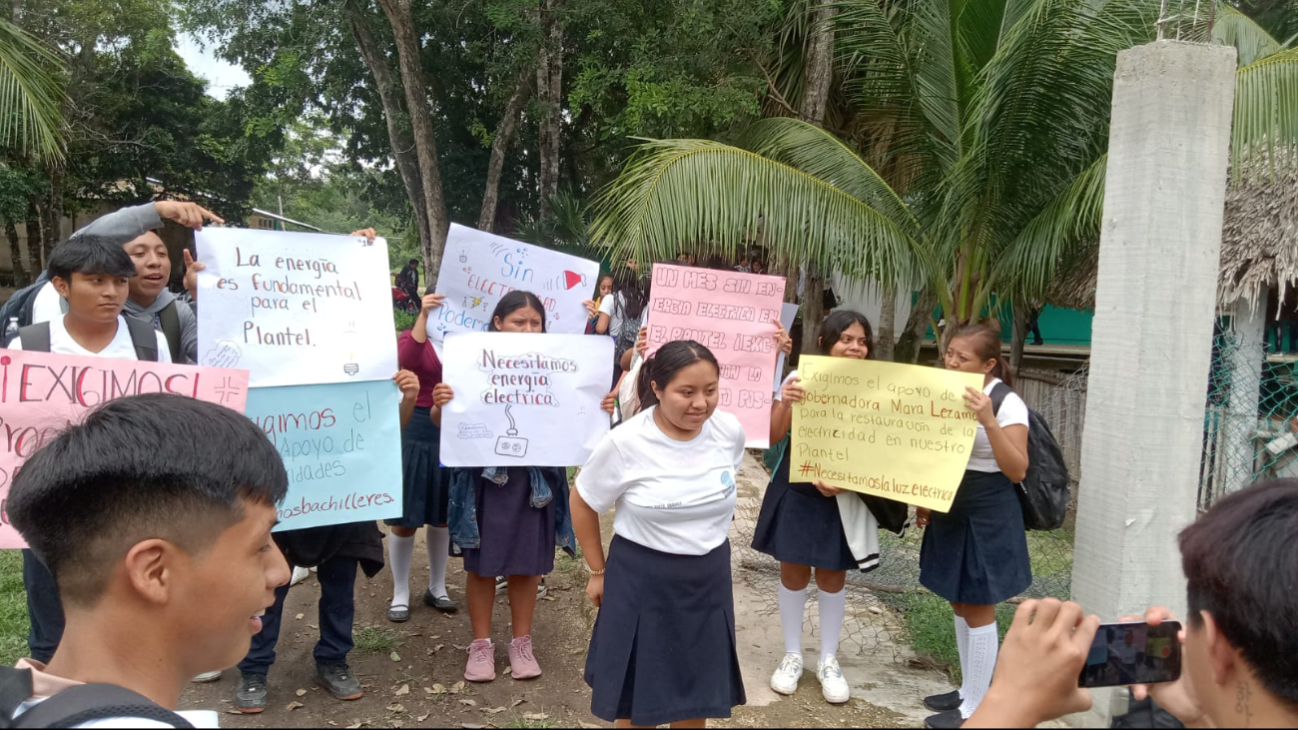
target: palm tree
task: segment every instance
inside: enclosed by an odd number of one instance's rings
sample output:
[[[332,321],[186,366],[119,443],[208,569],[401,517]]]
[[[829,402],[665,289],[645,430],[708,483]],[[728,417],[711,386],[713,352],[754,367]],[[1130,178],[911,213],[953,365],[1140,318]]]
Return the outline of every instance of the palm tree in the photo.
[[[24,155],[52,162],[63,159],[63,120],[60,108],[63,92],[56,74],[60,64],[59,57],[33,36],[8,20],[0,20],[0,145],[17,147]]]
[[[1118,51],[1154,40],[1161,0],[843,0],[835,24],[844,90],[855,112],[847,139],[788,117],[758,121],[732,145],[703,140],[647,140],[597,202],[594,236],[644,260],[671,257],[682,243],[702,240],[719,252],[732,252],[758,235],[777,255],[886,282],[920,282],[933,293],[949,325],[965,324],[985,311],[994,294],[1017,301],[1043,296],[1049,282],[1099,239],[1113,75]],[[1218,3],[1213,14],[1185,20],[1181,36],[1234,45],[1239,51],[1233,150],[1239,156],[1298,142],[1298,53],[1229,5]],[[922,325],[932,308],[916,310]]]

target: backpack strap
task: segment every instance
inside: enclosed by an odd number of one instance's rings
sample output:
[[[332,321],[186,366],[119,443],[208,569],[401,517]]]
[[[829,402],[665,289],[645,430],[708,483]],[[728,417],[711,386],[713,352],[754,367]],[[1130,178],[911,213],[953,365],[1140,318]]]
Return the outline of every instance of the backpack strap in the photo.
[[[13,667],[0,667],[0,727],[9,728],[13,726],[13,717],[19,706],[31,698],[33,683],[31,670],[27,669],[20,670]]]
[[[993,388],[990,395],[995,415],[999,415],[999,411],[1003,403],[1009,394],[1014,392],[1012,388],[1003,382],[998,382]]]
[[[194,726],[178,714],[165,708],[137,693],[119,686],[107,684],[87,684],[68,688],[41,702],[14,720],[12,728],[74,728],[94,721],[118,718],[151,720],[171,727],[192,730]]]
[[[174,298],[158,315],[160,327],[167,341],[173,363],[185,363],[182,353],[182,341],[181,326],[176,302]]]
[[[50,352],[51,346],[51,330],[49,322],[40,322],[19,329],[19,339],[25,351],[40,352]]]
[[[157,362],[159,356],[156,333],[152,323],[146,320],[140,320],[133,317],[124,317],[136,354],[137,360],[153,362]]]

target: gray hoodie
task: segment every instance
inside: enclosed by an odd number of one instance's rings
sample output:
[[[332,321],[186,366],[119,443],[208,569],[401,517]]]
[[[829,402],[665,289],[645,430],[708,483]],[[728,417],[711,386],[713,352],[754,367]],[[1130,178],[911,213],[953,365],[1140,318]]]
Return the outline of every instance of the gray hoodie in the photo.
[[[162,227],[163,223],[157,212],[156,204],[148,203],[143,205],[125,208],[99,218],[72,234],[72,238],[88,234],[100,236],[111,240],[121,246],[148,232]],[[191,304],[164,289],[151,306],[144,307],[129,299],[126,303],[124,314],[130,317],[150,320],[156,330],[162,331],[158,314],[171,303],[175,302],[182,335],[182,353],[187,363],[197,364],[197,319]]]

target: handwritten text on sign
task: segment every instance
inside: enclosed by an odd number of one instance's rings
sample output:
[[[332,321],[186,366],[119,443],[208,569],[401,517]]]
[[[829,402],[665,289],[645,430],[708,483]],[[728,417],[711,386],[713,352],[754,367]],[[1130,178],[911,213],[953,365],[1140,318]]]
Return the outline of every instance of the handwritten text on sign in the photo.
[[[721,366],[721,388],[718,408],[737,416],[744,427],[749,448],[769,447],[770,414],[776,359],[775,322],[780,320],[785,284],[784,278],[706,269],[656,264],[653,269],[652,290],[648,317],[650,354],[670,341],[693,340],[709,347]]]
[[[455,334],[447,339],[442,360],[447,383],[453,387],[456,396],[443,410],[440,460],[447,466],[570,466],[584,464],[600,439],[609,431],[610,417],[600,406],[612,376],[614,344],[611,338],[576,335],[479,333]]]
[[[445,304],[430,314],[427,327],[430,339],[439,347],[449,332],[486,332],[496,306],[505,295],[515,290],[530,291],[541,300],[546,310],[546,332],[558,334],[582,334],[585,330],[588,313],[582,302],[592,298],[599,273],[598,263],[461,226],[452,223],[437,283],[437,291],[446,295]]]
[[[7,350],[0,356],[0,433],[4,446],[0,454],[0,535],[0,548],[24,547],[25,543],[2,512],[12,482],[23,462],[64,429],[82,420],[88,411],[101,404],[124,397],[152,393],[171,393],[220,404],[242,412],[248,390],[248,372],[145,362]]]
[[[199,309],[199,360],[203,365],[249,369],[253,387],[391,379],[397,369],[387,248],[382,238],[370,244],[362,238],[332,235],[210,228],[196,234],[199,256],[208,268],[199,275],[202,305]]]
[[[912,365],[804,355],[797,370],[807,398],[794,407],[790,453],[792,482],[824,482],[832,486],[888,498],[945,513],[949,510],[968,463],[978,424],[975,414],[966,407],[963,397],[966,387],[982,388],[983,376]]]
[[[279,511],[279,531],[400,517],[403,507],[402,459],[399,415],[400,393],[391,380],[321,386],[317,385],[251,389],[248,397],[246,414],[266,433],[281,455],[289,478],[289,492]]]

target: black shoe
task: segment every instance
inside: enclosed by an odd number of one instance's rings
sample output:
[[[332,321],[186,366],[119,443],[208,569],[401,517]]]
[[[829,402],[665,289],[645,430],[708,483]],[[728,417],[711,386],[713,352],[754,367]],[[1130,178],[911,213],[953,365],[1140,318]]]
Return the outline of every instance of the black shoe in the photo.
[[[359,680],[351,674],[348,666],[344,663],[337,664],[317,664],[315,676],[316,682],[338,700],[349,701],[360,699],[364,693]]]
[[[934,712],[941,713],[959,709],[963,702],[958,690],[948,693],[926,697],[923,701],[925,707]]]
[[[399,624],[410,621],[410,611],[408,606],[400,604],[390,606],[387,612],[387,617],[390,622]]]
[[[448,597],[442,597],[434,596],[430,590],[424,594],[423,601],[425,605],[446,614],[456,614],[459,608],[458,605]]]
[[[266,675],[250,673],[242,673],[235,694],[235,708],[239,713],[248,714],[260,714],[268,707],[268,698],[267,679]]]
[[[961,727],[965,721],[960,710],[955,710],[931,716],[925,720],[925,727],[934,730],[955,730]]]

